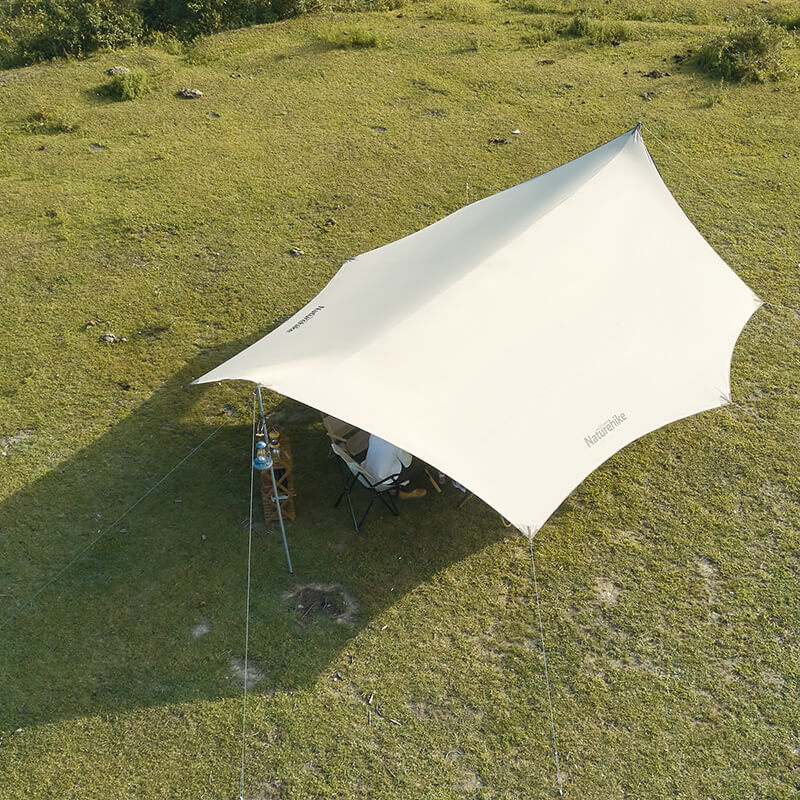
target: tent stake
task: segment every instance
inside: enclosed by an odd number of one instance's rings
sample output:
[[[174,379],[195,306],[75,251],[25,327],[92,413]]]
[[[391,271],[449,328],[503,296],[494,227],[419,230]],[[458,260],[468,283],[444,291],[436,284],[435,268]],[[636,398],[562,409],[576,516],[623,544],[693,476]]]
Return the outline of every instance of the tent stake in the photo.
[[[271,458],[269,469],[273,487],[273,495],[277,511],[289,573],[293,575],[293,569],[289,551],[281,507],[281,500],[277,489],[277,485]],[[256,388],[256,393],[262,425],[265,435],[267,434],[267,426],[263,406],[261,391],[261,386],[259,383]]]

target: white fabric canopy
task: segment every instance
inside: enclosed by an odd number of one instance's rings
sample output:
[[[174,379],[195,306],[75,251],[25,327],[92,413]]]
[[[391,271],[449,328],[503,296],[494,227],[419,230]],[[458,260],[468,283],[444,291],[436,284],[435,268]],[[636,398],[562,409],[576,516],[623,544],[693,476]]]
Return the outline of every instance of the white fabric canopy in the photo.
[[[637,127],[592,152],[536,178],[465,207],[421,231],[349,260],[314,299],[274,331],[195,382],[248,379],[379,435],[443,471],[491,505],[528,536],[532,536],[583,478],[625,445],[666,423],[730,402],[729,372],[733,349],[740,332],[761,302],[704,240],[669,193],[647,151]]]

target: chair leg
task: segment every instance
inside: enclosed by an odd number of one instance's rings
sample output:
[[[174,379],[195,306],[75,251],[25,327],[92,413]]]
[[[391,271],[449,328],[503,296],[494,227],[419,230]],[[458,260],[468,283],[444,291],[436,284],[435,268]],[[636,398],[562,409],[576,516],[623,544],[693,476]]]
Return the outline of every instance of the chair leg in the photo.
[[[393,496],[389,490],[378,494],[378,496],[383,503],[395,517],[401,516],[400,515]]]
[[[349,496],[353,483],[352,476],[349,478],[343,477],[343,488],[335,503],[333,507],[337,509],[342,500],[345,496]]]
[[[356,531],[360,533],[360,528],[363,524],[368,514],[374,503],[374,497],[372,497],[369,503],[360,520],[356,525]],[[355,523],[355,516],[354,521]]]

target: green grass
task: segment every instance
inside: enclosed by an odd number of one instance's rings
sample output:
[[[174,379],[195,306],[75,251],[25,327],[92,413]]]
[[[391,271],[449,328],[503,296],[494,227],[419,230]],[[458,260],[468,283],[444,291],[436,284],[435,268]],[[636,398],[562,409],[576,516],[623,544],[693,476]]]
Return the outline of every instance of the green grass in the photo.
[[[649,33],[612,48],[561,35],[532,49],[519,44],[532,25],[531,12],[487,2],[484,24],[430,17],[424,4],[384,13],[312,16],[209,38],[186,50],[135,49],[0,73],[0,256],[6,308],[0,323],[0,533],[0,621],[30,596],[223,422],[217,434],[0,632],[0,795],[5,798],[229,798],[237,796],[242,696],[230,663],[243,656],[251,391],[247,384],[179,388],[270,330],[314,295],[347,258],[423,227],[471,200],[494,193],[581,154],[638,122],[667,185],[706,238],[763,299],[800,307],[799,234],[793,197],[800,195],[799,82],[725,86],[725,103],[707,103],[720,84],[683,57],[726,29],[721,2],[701,7],[713,26],[650,19],[629,23]],[[566,797],[794,798],[798,787],[800,503],[798,450],[800,314],[766,306],[748,324],[735,350],[732,381],[735,405],[676,423],[631,445],[586,479],[538,534],[534,544]],[[404,507],[398,521],[374,509],[365,536],[352,533],[345,510],[332,510],[339,482],[315,413],[279,396],[266,397],[295,448],[298,518],[287,527],[297,574],[287,576],[279,537],[256,518],[249,653],[266,677],[249,692],[246,798],[556,797],[552,746],[527,545],[476,499],[457,512],[455,490]],[[309,582],[340,583],[362,603],[352,628],[317,619],[306,625],[281,593]],[[132,103],[112,103],[103,90],[106,69],[118,63],[148,72],[152,90]],[[361,50],[319,47],[320,38],[335,26],[369,29],[389,44]],[[182,102],[174,93],[184,86],[202,89],[202,99]],[[561,24],[580,10],[566,5],[546,13]],[[191,630],[204,620],[211,630],[197,639]],[[495,135],[511,140],[505,148],[486,145]],[[478,35],[478,53],[462,45]],[[102,342],[106,331],[128,341]]]
[[[630,28],[625,22],[619,21],[608,22],[595,19],[589,14],[580,12],[574,17],[566,31],[568,35],[579,37],[585,37],[598,44],[613,44],[618,45],[622,42],[632,39],[633,35]]]

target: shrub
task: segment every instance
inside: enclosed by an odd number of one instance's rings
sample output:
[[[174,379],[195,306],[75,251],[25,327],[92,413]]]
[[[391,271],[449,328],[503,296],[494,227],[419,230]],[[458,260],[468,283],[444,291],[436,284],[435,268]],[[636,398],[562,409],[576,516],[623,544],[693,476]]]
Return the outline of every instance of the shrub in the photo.
[[[596,19],[582,10],[572,20],[566,31],[568,35],[579,37],[586,37],[599,44],[613,44],[632,39],[631,27],[620,21],[604,21]]]
[[[785,73],[784,50],[790,45],[790,37],[782,28],[772,24],[763,18],[754,16],[737,23],[727,33],[708,42],[699,52],[698,59],[699,65],[711,74],[727,80],[733,80],[741,82],[762,82],[769,78],[776,79]]]
[[[181,55],[184,51],[184,44],[179,38],[172,34],[159,31],[155,31],[149,33],[145,38],[146,43],[163,51],[171,55]]]
[[[16,0],[7,6],[0,25],[0,63],[11,66],[65,56],[80,56],[103,47],[112,48],[126,46],[138,41],[142,33],[142,19],[132,0],[44,0],[37,2],[30,0]]]
[[[147,73],[141,70],[133,70],[129,73],[114,76],[108,86],[109,94],[116,99],[122,101],[133,100],[149,91],[149,78]]]
[[[377,35],[358,26],[349,26],[345,29],[341,28],[333,28],[321,36],[323,41],[333,48],[340,49],[364,49],[378,46],[380,42]]]

